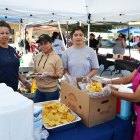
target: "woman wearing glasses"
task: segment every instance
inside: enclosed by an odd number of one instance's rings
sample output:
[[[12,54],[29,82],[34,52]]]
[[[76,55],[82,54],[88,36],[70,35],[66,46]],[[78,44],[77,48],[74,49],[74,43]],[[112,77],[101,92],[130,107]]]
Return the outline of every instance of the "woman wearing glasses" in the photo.
[[[55,100],[59,98],[58,81],[58,79],[62,77],[63,75],[63,68],[62,61],[58,55],[56,54],[52,48],[52,40],[50,36],[46,34],[42,34],[37,41],[38,44],[39,42],[40,47],[42,51],[43,52],[41,52],[35,56],[34,61],[35,59],[35,65],[34,67],[35,73],[41,74],[41,76],[36,79],[37,81],[37,90],[35,95],[34,102],[41,102],[51,100]]]
[[[120,54],[124,55],[125,53],[126,43],[125,39],[126,41],[125,36],[125,35],[121,33],[120,33],[117,40],[116,41],[116,42],[113,48],[113,53],[116,54]]]

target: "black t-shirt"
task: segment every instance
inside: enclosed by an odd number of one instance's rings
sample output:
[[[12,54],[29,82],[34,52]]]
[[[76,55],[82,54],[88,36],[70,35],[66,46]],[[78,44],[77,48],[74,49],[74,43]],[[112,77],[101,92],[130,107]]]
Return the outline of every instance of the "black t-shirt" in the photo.
[[[30,52],[30,46],[28,41],[27,40],[26,38],[25,40],[25,50],[29,50]]]
[[[90,39],[89,42],[89,46],[94,49],[96,48],[99,43],[96,39]]]
[[[15,49],[10,46],[8,48],[4,48],[0,47],[0,83],[5,83],[6,85],[11,87],[11,89],[12,87],[14,91],[17,91],[18,87],[18,81],[19,77],[18,79],[19,75],[18,77],[19,68],[20,64],[18,56],[15,50]]]

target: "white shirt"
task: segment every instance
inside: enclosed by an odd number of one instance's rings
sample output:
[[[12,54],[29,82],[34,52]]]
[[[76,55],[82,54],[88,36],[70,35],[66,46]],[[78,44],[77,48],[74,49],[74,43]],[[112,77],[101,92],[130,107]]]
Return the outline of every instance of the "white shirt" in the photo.
[[[58,39],[55,39],[53,43],[53,47],[55,52],[58,54],[63,54],[62,48],[63,50],[64,48],[64,46],[62,40]]]

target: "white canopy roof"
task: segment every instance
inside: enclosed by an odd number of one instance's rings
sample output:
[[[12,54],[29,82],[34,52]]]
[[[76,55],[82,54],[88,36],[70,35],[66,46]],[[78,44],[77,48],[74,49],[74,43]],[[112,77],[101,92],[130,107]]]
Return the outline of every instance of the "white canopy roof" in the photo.
[[[71,21],[69,20],[87,22],[89,12],[91,15],[91,22],[99,22],[97,21],[106,22],[108,21],[113,22],[126,22],[131,21],[140,20],[140,10],[139,6],[140,4],[140,0],[0,0],[0,6],[1,4],[0,11],[0,16],[5,16],[9,17],[20,18],[22,19],[26,22],[46,22],[52,20],[57,21],[55,20],[66,21]]]

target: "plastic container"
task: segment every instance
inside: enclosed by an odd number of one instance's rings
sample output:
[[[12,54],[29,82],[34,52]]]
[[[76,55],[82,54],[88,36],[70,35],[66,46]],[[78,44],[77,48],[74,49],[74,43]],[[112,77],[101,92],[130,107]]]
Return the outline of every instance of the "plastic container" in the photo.
[[[35,105],[34,108],[34,140],[40,140],[41,138],[42,123],[42,106],[39,106]]]
[[[20,58],[20,66],[22,67],[24,65],[23,58]]]
[[[129,119],[131,115],[131,102],[125,100],[121,100],[121,108],[119,117],[125,120]]]

